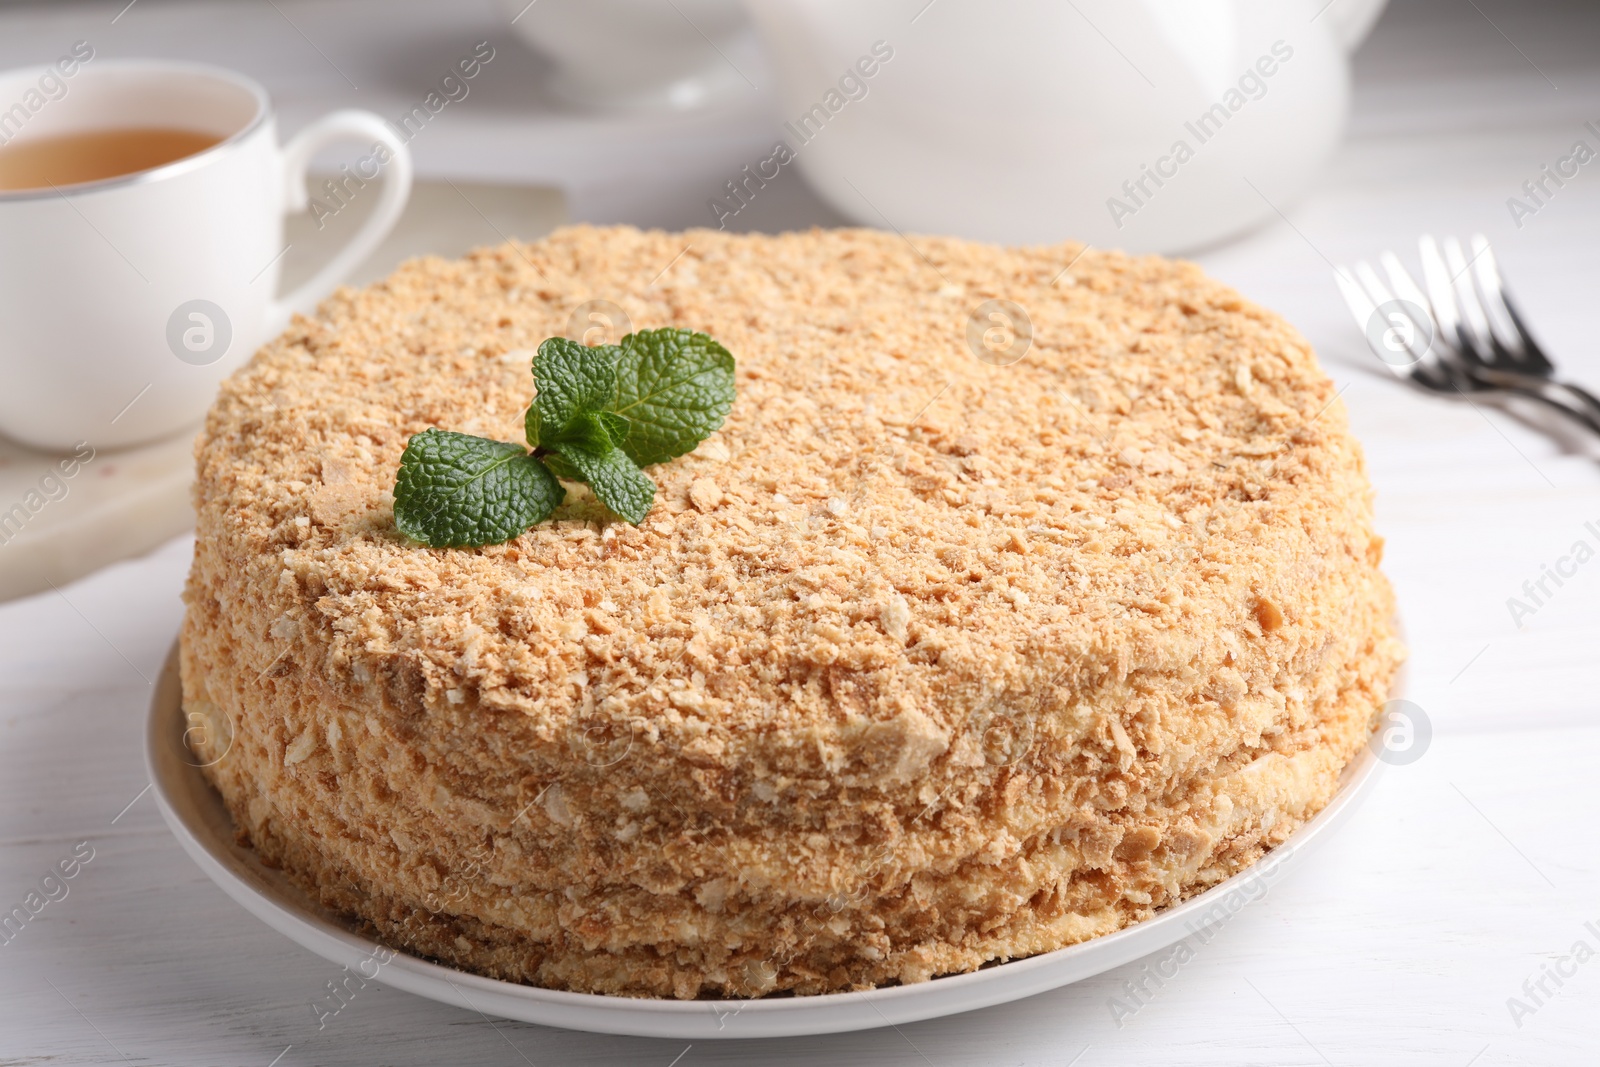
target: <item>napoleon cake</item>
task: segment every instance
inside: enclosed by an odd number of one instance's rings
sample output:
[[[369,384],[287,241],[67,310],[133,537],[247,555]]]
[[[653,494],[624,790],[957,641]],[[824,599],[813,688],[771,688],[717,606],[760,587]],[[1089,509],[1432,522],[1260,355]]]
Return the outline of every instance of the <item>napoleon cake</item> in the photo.
[[[209,774],[245,841],[319,900],[391,945],[490,977],[590,993],[683,998],[834,992],[913,982],[1057,949],[1123,928],[1245,869],[1323,807],[1368,737],[1401,658],[1362,456],[1334,390],[1299,333],[1187,263],[1065,246],[1016,249],[851,229],[767,236],[576,227],[455,260],[417,259],[370,289],[340,292],[227,380],[197,442],[197,536],[181,642],[185,711],[212,723]],[[534,351],[597,305],[638,331],[670,326],[708,333],[736,357],[736,399],[722,428],[685,456],[649,469],[660,491],[640,526],[620,521],[578,486],[551,517],[504,544],[432,549],[396,531],[395,473],[409,436],[434,427],[520,442]]]

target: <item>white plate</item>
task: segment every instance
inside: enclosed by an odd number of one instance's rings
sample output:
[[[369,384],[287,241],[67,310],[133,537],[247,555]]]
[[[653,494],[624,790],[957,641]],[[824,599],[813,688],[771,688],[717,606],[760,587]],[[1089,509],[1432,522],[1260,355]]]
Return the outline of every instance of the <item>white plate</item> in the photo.
[[[1000,1004],[1073,983],[1165,948],[1212,924],[1221,924],[1251,900],[1258,899],[1292,863],[1345,819],[1369,788],[1381,763],[1367,746],[1345,771],[1339,790],[1329,804],[1278,848],[1244,872],[1142,923],[1071,947],[928,982],[849,993],[728,1001],[641,999],[557,991],[482,977],[386,948],[310,900],[281,873],[264,867],[253,850],[236,845],[230,816],[183,743],[184,721],[175,648],[158,682],[147,732],[147,761],[160,811],[184,848],[207,875],[251,914],[312,952],[369,977],[384,955],[393,954],[376,975],[380,983],[490,1016],[591,1032],[685,1039],[750,1038],[824,1034],[907,1023]]]

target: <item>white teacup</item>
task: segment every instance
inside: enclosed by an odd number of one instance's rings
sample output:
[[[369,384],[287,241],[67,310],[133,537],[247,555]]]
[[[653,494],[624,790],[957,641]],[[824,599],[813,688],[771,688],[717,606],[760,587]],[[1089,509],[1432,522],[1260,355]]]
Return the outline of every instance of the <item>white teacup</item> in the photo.
[[[308,311],[381,242],[404,208],[413,178],[410,156],[402,138],[374,113],[346,110],[327,115],[280,148],[271,104],[262,86],[231,71],[188,63],[82,59],[81,51],[53,65],[0,74],[0,151],[35,139],[106,130],[156,128],[187,130],[221,139],[209,148],[150,169],[83,184],[0,192],[0,433],[38,448],[69,448],[82,441],[104,449],[159,438],[193,425],[208,407],[222,378],[249,358],[256,346],[285,327],[292,313]],[[284,252],[284,213],[307,209],[306,168],[317,150],[341,138],[359,140],[372,149],[341,175],[348,195],[375,195],[377,208],[351,241],[299,289],[279,297],[276,286]]]

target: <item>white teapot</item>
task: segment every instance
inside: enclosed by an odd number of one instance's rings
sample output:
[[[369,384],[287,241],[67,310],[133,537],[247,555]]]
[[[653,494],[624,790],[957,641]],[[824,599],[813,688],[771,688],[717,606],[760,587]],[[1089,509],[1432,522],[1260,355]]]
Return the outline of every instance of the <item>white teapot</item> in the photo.
[[[1271,218],[1293,201],[1326,163],[1343,130],[1349,99],[1347,56],[1385,5],[1380,0],[744,0],[779,77],[778,96],[786,119],[773,166],[794,161],[822,197],[853,220],[908,232],[946,233],[1011,244],[1037,244],[1072,239],[1135,251],[1177,252],[1202,246]]]

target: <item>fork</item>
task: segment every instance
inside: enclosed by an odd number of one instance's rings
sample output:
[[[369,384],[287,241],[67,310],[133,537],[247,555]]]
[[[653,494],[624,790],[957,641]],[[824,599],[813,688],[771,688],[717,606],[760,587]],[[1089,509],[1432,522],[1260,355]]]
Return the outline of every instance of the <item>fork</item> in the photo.
[[[1419,241],[1426,295],[1396,255],[1385,250],[1378,258],[1388,276],[1388,284],[1363,260],[1352,270],[1336,267],[1335,281],[1375,355],[1398,377],[1426,391],[1443,394],[1495,393],[1517,395],[1547,404],[1600,434],[1600,399],[1581,387],[1558,379],[1551,363],[1506,295],[1492,249],[1481,233],[1471,238],[1473,257],[1468,261],[1458,240],[1448,237],[1442,245],[1428,234]]]

